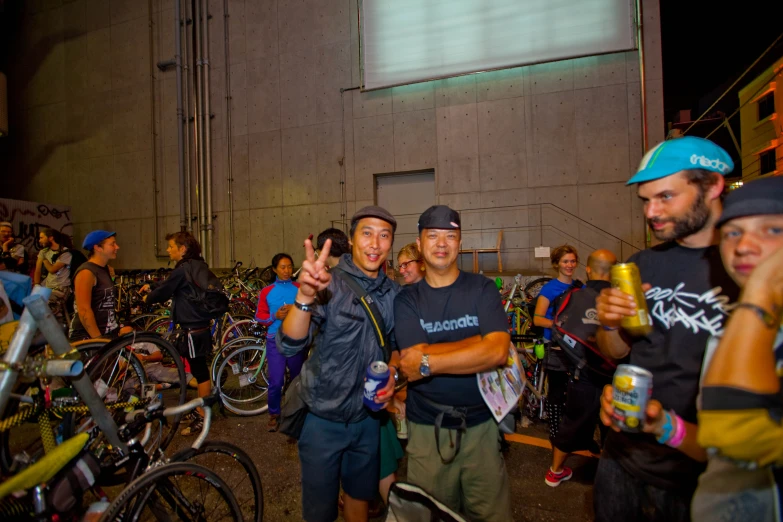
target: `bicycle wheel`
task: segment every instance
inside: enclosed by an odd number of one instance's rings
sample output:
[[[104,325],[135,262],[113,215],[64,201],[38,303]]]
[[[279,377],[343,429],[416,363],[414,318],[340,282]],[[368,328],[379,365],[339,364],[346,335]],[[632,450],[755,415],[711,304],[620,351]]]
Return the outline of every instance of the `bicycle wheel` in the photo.
[[[166,317],[155,314],[142,314],[134,317],[129,321],[129,325],[135,330],[147,331],[149,326],[154,322]]]
[[[236,446],[222,441],[206,441],[200,449],[186,448],[174,454],[170,462],[194,462],[204,466],[209,469],[218,471],[221,478],[227,483],[235,497],[246,522],[261,522],[263,518],[263,495],[261,479],[251,458],[242,450]]]
[[[551,277],[542,277],[534,280],[530,282],[525,286],[524,291],[526,298],[531,301],[537,297],[541,289],[546,283],[552,279]]]
[[[248,319],[234,320],[233,323],[224,325],[220,345],[221,347],[225,345],[236,338],[256,336],[260,337],[266,334],[266,328],[260,324],[253,318],[246,318]]]
[[[265,346],[252,345],[240,347],[230,352],[219,366],[215,384],[222,398],[225,408],[238,415],[249,416],[260,414],[268,410],[267,398],[268,386],[268,380],[266,376],[266,367],[267,363]]]
[[[266,337],[249,336],[251,337],[239,337],[232,340],[227,343],[220,349],[216,351],[212,359],[210,369],[210,373],[213,383],[217,377],[217,371],[220,365],[227,355],[233,350],[241,346],[257,345],[266,347]]]
[[[100,518],[100,522],[105,522],[121,520],[126,522],[158,521],[162,520],[173,521],[179,520],[188,522],[243,521],[242,513],[230,488],[218,475],[203,466],[189,462],[187,463],[173,463],[152,469],[133,481],[110,505]]]
[[[187,382],[182,360],[174,347],[159,335],[151,333],[136,333],[126,335],[107,344],[99,356],[87,363],[85,371],[107,402],[129,402],[142,397],[142,385],[151,383],[143,365],[133,353],[143,348],[142,342],[152,344],[161,352],[163,357],[159,364],[173,374],[174,386],[163,392],[164,406],[184,405],[187,393]],[[146,452],[151,455],[156,449],[165,450],[177,432],[181,416],[176,416],[155,423],[152,436],[145,447]],[[120,423],[126,412],[122,410],[117,413]],[[90,426],[83,424],[79,430],[85,429]]]
[[[159,334],[166,338],[173,332],[174,326],[170,317],[163,317],[148,323],[146,330],[150,332]]]

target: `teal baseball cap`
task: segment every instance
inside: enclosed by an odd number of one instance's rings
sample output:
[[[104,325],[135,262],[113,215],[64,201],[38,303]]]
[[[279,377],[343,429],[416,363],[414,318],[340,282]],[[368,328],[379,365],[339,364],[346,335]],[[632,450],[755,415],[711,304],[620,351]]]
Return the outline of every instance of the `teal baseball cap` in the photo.
[[[725,176],[734,170],[734,162],[725,150],[710,140],[689,136],[671,139],[658,144],[647,152],[642,159],[637,172],[626,184],[631,185],[662,178],[676,173],[683,170],[700,169],[715,172]]]

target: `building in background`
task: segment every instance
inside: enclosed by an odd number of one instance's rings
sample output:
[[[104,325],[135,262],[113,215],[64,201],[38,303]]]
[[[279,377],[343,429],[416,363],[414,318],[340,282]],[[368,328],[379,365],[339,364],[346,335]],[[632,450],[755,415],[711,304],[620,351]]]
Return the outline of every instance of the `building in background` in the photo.
[[[741,135],[742,166],[743,182],[760,177],[783,174],[783,131],[781,117],[783,110],[783,55],[773,65],[760,74],[739,91]]]

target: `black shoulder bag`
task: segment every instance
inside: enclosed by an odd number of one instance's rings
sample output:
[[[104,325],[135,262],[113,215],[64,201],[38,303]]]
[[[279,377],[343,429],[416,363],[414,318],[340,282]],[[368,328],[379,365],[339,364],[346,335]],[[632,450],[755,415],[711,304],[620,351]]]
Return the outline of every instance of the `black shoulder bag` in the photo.
[[[383,317],[374,300],[359,283],[354,277],[338,267],[334,267],[330,271],[348,285],[348,286],[357,296],[361,305],[370,320],[379,345],[383,352],[384,356],[384,361],[388,363],[391,356],[390,349],[385,332],[386,329]]]

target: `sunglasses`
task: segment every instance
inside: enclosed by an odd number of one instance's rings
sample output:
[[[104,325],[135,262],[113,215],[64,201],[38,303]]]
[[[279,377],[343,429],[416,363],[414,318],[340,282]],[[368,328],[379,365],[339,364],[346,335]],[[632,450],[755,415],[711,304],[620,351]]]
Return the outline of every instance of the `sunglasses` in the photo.
[[[419,259],[415,259],[417,260],[412,260],[402,263],[399,264],[398,269],[401,270],[406,270],[408,266],[412,263],[416,263],[420,261]]]

